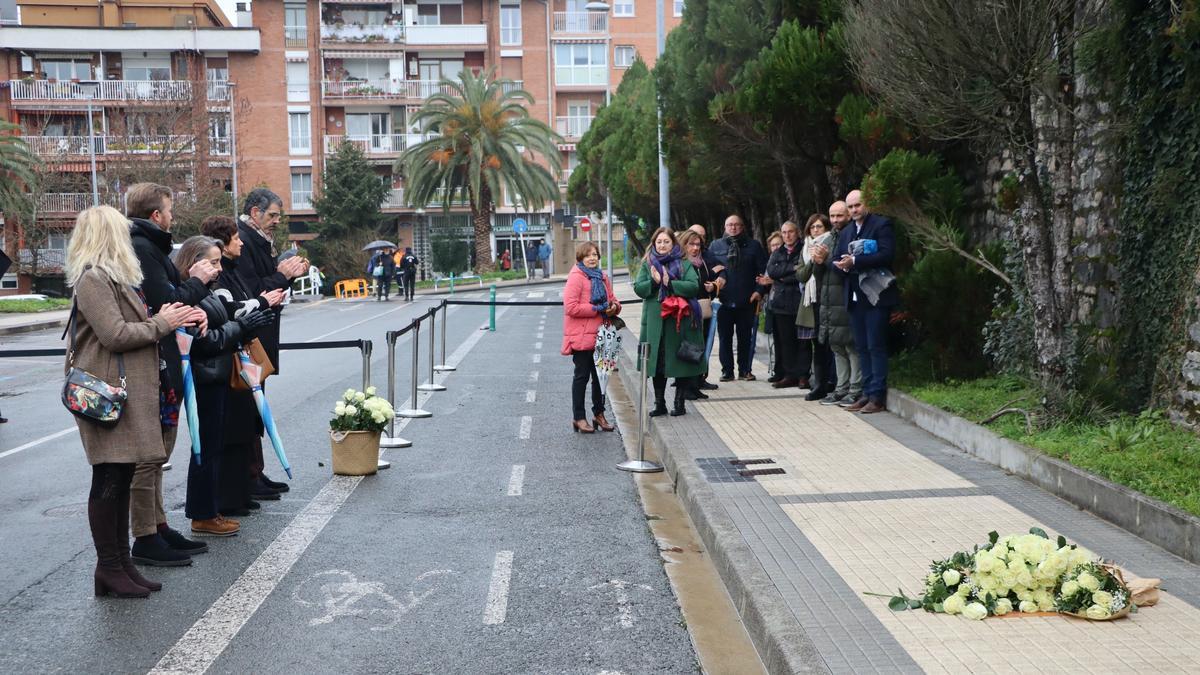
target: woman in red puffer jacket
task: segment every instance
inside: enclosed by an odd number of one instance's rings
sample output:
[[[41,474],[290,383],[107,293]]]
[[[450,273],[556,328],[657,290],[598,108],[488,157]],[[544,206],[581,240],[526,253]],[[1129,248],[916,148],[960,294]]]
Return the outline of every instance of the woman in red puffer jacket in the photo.
[[[596,345],[597,331],[602,323],[618,315],[621,307],[614,294],[610,279],[601,271],[599,249],[595,243],[585,242],[578,245],[576,251],[577,265],[570,270],[563,294],[564,316],[562,354],[571,356],[574,363],[574,373],[572,389],[573,415],[572,427],[575,432],[592,433],[596,430],[585,418],[584,395],[590,378],[592,385],[592,410],[594,425],[605,431],[613,431],[614,427],[604,416],[605,401],[595,368],[593,353]]]

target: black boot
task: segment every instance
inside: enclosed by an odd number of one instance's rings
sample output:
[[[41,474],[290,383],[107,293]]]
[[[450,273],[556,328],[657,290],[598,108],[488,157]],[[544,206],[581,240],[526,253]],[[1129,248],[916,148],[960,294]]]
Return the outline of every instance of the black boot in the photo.
[[[652,417],[665,415],[668,412],[665,401],[666,377],[654,377],[652,381],[654,389],[655,402],[655,406],[648,414]]]
[[[691,385],[690,378],[677,378],[677,385],[673,408],[670,412],[670,416],[680,416],[686,414],[685,405],[687,394],[691,389]]]
[[[113,595],[119,598],[144,598],[149,596],[150,590],[132,580],[122,567],[122,540],[127,541],[127,531],[119,532],[119,518],[117,512],[120,502],[116,499],[88,499],[88,519],[97,554],[97,564],[94,574],[94,591],[96,596]]]

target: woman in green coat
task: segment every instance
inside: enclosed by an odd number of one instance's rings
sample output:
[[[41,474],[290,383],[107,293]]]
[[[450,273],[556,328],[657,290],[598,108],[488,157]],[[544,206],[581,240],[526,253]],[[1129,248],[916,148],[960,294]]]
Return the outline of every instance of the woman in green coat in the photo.
[[[692,363],[679,359],[677,355],[681,343],[686,342],[699,346],[702,353],[704,341],[701,329],[700,310],[697,298],[700,288],[698,273],[683,255],[671,228],[661,227],[652,235],[651,244],[634,284],[634,293],[645,300],[642,310],[641,340],[650,344],[647,372],[652,374],[655,396],[655,408],[648,414],[655,416],[666,414],[665,393],[667,377],[676,377],[676,392],[672,416],[685,415],[684,400],[692,379],[704,374],[705,366],[702,362]],[[671,297],[684,298],[690,311],[677,323],[675,316],[662,317],[662,302]]]

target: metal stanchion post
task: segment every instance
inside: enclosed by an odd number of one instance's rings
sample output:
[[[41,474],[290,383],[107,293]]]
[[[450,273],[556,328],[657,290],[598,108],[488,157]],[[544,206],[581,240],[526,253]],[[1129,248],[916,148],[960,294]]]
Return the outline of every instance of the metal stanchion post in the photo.
[[[455,280],[454,273],[451,271],[449,281],[449,294],[454,296],[455,286]]]
[[[638,347],[638,359],[640,366],[639,380],[638,431],[638,460],[631,459],[617,464],[618,469],[631,472],[644,473],[662,472],[664,469],[662,465],[655,462],[645,460],[646,402],[646,388],[649,347],[649,343],[641,342]]]
[[[363,340],[360,349],[362,356],[362,390],[365,391],[370,385],[370,360],[373,349],[373,343],[369,340]]]
[[[387,334],[388,358],[387,399],[390,405],[395,406],[395,352],[396,334],[390,330]],[[381,438],[381,448],[402,448],[411,446],[413,442],[395,436],[395,417],[389,422],[389,429],[386,437]],[[384,468],[385,463],[390,468],[390,463],[380,460],[380,468]]]
[[[446,386],[434,382],[435,370],[435,348],[436,318],[436,308],[429,312],[429,316],[431,323],[429,335],[429,347],[428,364],[429,382],[418,387],[420,391],[434,392],[439,391],[446,391]]]
[[[496,331],[496,308],[495,304],[496,298],[496,288],[495,284],[490,284],[490,299],[489,326],[488,330],[492,332]]]
[[[446,338],[448,322],[448,304],[444,301],[441,306],[442,313],[441,336],[441,346],[442,364],[434,366],[435,371],[442,372],[456,371],[456,367],[447,364]]]
[[[412,407],[401,411],[397,412],[397,416],[408,418],[424,418],[431,417],[432,413],[418,407],[418,373],[419,367],[418,363],[419,334],[420,324],[418,321],[414,326],[412,334],[411,391],[410,389],[411,397],[410,403]]]

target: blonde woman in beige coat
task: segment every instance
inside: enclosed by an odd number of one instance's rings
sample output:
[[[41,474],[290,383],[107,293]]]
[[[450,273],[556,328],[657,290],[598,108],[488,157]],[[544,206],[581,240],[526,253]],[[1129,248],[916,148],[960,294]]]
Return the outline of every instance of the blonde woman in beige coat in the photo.
[[[180,304],[164,305],[152,319],[138,293],[142,275],[130,241],[129,221],[112,207],[98,206],[79,213],[67,251],[65,270],[68,285],[73,287],[76,305],[73,356],[67,362],[113,385],[120,382],[117,354],[123,356],[127,398],[120,421],[110,429],[76,418],[85,452],[93,472],[88,504],[89,523],[98,558],[94,579],[96,596],[113,594],[119,597],[148,597],[150,590],[161,590],[161,584],[144,579],[132,564],[128,540],[130,484],[135,464],[157,458],[162,451],[159,411],[159,366],[158,341],[178,327],[195,321],[195,309]]]

